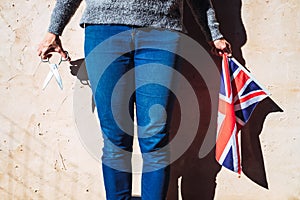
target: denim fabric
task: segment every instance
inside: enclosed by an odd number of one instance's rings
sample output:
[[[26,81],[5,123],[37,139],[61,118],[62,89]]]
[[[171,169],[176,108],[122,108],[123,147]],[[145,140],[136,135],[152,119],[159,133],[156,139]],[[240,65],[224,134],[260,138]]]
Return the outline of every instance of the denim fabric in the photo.
[[[159,49],[165,46],[175,51],[179,37],[178,32],[168,31],[167,37],[161,37],[162,30],[155,29],[143,30],[134,27],[119,25],[88,25],[85,29],[85,49],[86,65],[102,130],[104,142],[102,161],[104,181],[107,199],[114,200],[131,199],[132,184],[131,159],[134,127],[133,120],[135,102],[138,130],[138,139],[143,158],[142,193],[142,200],[156,200],[165,199],[169,177],[169,152],[167,147],[164,151],[159,151],[168,144],[168,125],[173,97],[169,89],[172,83],[172,73],[176,65],[176,55],[170,52]],[[100,44],[105,44],[104,47],[98,48]]]

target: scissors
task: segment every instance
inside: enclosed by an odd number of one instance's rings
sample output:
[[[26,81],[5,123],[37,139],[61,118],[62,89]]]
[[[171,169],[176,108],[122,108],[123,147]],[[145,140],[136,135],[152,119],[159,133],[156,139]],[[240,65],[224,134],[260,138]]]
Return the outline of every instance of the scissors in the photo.
[[[49,58],[45,59],[40,58],[42,62],[47,63],[49,64],[50,70],[47,76],[44,81],[42,89],[44,90],[46,88],[53,76],[55,77],[57,83],[61,89],[61,90],[63,89],[62,80],[60,75],[58,71],[58,67],[62,62],[67,61],[68,61],[69,56],[67,51],[65,51],[65,52],[67,56],[66,58],[61,57],[58,63],[51,63]]]

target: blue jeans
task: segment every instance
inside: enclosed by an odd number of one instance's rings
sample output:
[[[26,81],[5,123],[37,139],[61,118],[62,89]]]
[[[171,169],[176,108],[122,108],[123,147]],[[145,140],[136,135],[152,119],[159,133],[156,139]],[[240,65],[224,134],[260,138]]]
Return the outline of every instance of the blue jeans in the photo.
[[[138,131],[138,138],[143,160],[142,189],[142,200],[156,200],[165,199],[166,195],[169,177],[169,152],[167,146],[169,139],[168,134],[171,106],[173,97],[170,89],[172,82],[172,73],[176,66],[177,57],[174,53],[161,49],[167,46],[170,51],[176,50],[179,37],[179,33],[170,31],[162,37],[161,33],[166,30],[151,29],[142,30],[135,27],[119,25],[88,25],[85,29],[85,49],[86,65],[102,130],[104,142],[102,161],[103,173],[107,200],[124,200],[131,199],[132,185],[131,157],[132,151],[134,126],[133,122],[134,114],[134,104],[135,102]]]

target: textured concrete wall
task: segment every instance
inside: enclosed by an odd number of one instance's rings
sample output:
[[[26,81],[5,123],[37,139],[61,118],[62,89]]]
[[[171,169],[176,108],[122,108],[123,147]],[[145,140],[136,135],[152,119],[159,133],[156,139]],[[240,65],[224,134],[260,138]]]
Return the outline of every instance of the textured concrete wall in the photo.
[[[76,78],[70,74],[70,69],[67,63],[62,64],[60,71],[64,85],[64,91],[59,90],[53,79],[45,91],[41,91],[41,86],[48,71],[47,65],[43,64],[36,55],[37,45],[42,38],[48,25],[50,14],[55,1],[51,0],[42,1],[34,0],[13,1],[1,0],[0,5],[0,45],[0,100],[0,199],[104,199],[100,164],[86,150],[80,141],[77,128],[74,120],[73,105],[73,95]],[[300,111],[299,105],[300,99],[300,70],[298,66],[300,54],[300,16],[299,12],[300,4],[298,0],[284,0],[262,1],[257,0],[243,2],[241,9],[241,15],[247,35],[246,43],[242,48],[242,53],[248,67],[255,76],[271,92],[271,97],[285,112],[270,114],[267,118],[260,136],[269,185],[269,190],[264,189],[252,182],[244,175],[239,179],[236,175],[224,169],[219,173],[217,178],[216,199],[287,199],[291,200],[300,199],[300,163],[298,153],[300,149],[299,125]],[[77,25],[83,9],[82,5],[66,29],[62,38],[64,46],[69,52],[74,61],[83,57],[83,30]]]

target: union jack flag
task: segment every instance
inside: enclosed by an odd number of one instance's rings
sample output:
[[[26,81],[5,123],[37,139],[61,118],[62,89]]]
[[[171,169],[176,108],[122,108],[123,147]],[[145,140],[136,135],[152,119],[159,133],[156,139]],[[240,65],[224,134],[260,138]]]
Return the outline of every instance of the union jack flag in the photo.
[[[258,83],[248,71],[233,58],[229,58],[224,54],[223,56],[221,80],[219,98],[218,119],[218,123],[216,147],[216,159],[221,165],[235,172],[241,173],[241,159],[239,147],[239,141],[238,134],[241,128],[246,124],[257,104],[262,100],[268,96],[268,92],[261,86]]]

